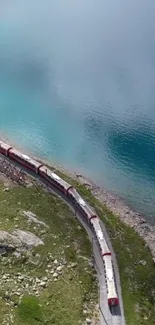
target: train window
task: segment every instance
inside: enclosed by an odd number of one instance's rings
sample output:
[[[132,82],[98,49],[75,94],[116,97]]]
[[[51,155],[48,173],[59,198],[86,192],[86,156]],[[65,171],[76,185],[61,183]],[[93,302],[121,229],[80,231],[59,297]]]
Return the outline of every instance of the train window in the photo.
[[[72,199],[72,200],[76,202],[74,196],[70,193],[68,193],[69,195]]]

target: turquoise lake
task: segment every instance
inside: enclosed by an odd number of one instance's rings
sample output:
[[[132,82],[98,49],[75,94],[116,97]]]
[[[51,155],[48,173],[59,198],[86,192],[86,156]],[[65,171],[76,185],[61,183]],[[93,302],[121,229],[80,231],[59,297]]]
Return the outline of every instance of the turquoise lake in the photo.
[[[27,150],[39,156],[85,174],[97,183],[114,192],[123,198],[134,208],[143,213],[153,222],[155,215],[155,36],[155,4],[153,0],[143,1],[125,0],[127,1],[115,0],[108,1],[94,0],[52,0],[25,1],[19,0],[6,0],[0,7],[0,133],[11,138]]]

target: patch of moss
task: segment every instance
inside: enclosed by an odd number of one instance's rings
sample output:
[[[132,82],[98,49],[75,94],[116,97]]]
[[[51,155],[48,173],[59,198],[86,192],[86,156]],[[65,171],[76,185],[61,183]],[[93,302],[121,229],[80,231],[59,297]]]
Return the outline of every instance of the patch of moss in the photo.
[[[34,296],[28,295],[30,296],[25,296],[23,297],[21,302],[19,305],[18,310],[18,314],[20,321],[28,325],[30,324],[34,325],[43,324],[43,312],[41,307],[39,304],[39,299]]]

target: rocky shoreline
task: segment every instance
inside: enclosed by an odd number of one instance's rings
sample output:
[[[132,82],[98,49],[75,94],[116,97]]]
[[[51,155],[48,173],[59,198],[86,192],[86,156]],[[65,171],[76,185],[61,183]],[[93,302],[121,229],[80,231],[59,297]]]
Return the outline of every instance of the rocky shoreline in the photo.
[[[113,213],[119,217],[121,221],[135,230],[144,240],[147,246],[150,250],[155,262],[155,227],[146,222],[145,217],[131,209],[122,199],[118,197],[114,194],[95,184],[90,180],[82,175],[75,172],[69,171],[62,166],[53,164],[51,162],[42,160],[37,157],[33,157],[38,160],[39,160],[48,165],[60,171],[84,185],[91,190],[92,195],[98,199],[101,203],[105,204],[108,209]],[[1,136],[1,140],[9,143],[11,142],[7,139]],[[24,152],[23,148],[19,148],[20,150]]]

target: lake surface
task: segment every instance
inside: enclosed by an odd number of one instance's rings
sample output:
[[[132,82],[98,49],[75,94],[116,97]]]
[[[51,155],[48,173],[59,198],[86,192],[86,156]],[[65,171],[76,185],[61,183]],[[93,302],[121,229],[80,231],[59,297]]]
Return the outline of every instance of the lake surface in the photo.
[[[155,36],[155,1],[149,0],[144,2],[131,0],[122,1],[118,0],[105,1],[97,0],[52,0],[36,1],[6,0],[0,7],[0,130],[22,146],[41,157],[48,158],[67,167],[84,173],[99,184],[115,192],[135,208],[144,213],[151,221],[155,220]]]

